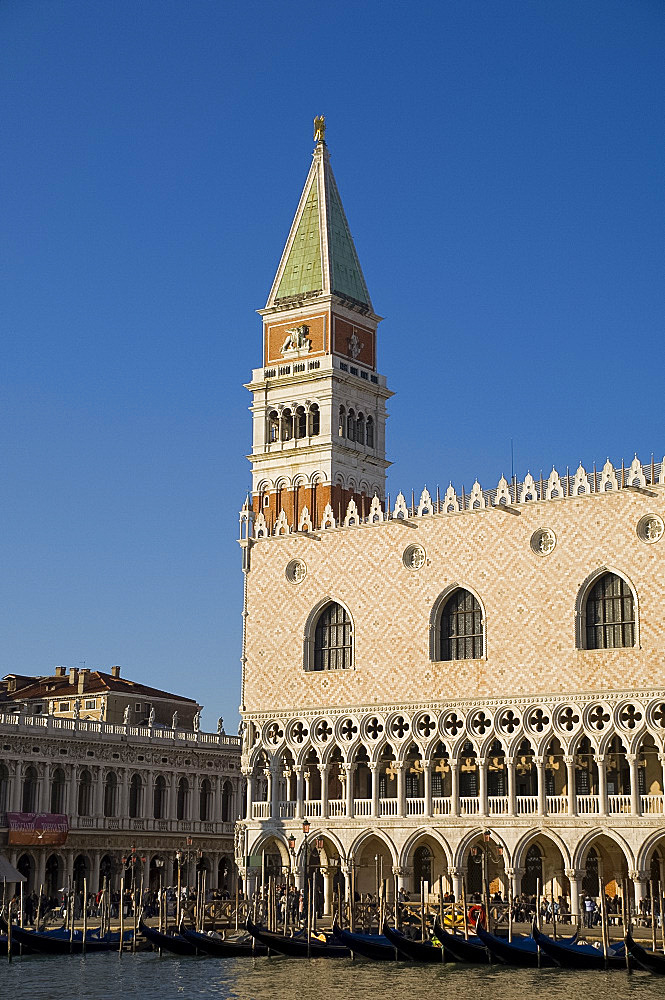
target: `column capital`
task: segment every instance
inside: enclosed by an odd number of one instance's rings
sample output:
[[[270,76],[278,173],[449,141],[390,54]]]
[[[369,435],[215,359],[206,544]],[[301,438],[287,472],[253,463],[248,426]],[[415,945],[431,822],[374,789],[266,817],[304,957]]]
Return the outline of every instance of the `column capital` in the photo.
[[[650,871],[644,870],[630,870],[628,873],[629,877],[635,882],[642,882],[650,880]]]
[[[448,762],[451,769],[455,769],[456,770],[459,768],[460,762],[458,758],[449,758]]]
[[[510,767],[514,766],[515,761],[515,757],[506,757],[505,759],[506,765]]]
[[[543,767],[545,764],[545,760],[546,760],[545,756],[540,755],[536,755],[532,757],[534,764],[538,767]]]
[[[575,756],[573,755],[563,755],[563,759],[565,764],[568,766],[574,765],[575,761]]]
[[[486,767],[488,763],[488,758],[486,757],[478,757],[477,759],[477,763],[479,767]]]
[[[448,875],[454,878],[463,877],[465,873],[465,868],[456,866],[448,866],[447,871]]]
[[[404,867],[400,866],[392,866],[392,872],[394,876],[403,877],[408,875],[408,869]]]
[[[564,873],[569,880],[573,880],[580,881],[584,877],[585,871],[584,869],[565,868]]]
[[[320,763],[316,765],[321,775],[322,775],[329,772],[330,766],[328,763]]]
[[[629,765],[632,765],[636,763],[638,759],[638,754],[634,753],[626,753],[626,759]]]
[[[594,756],[594,760],[596,764],[604,764],[606,761],[606,756],[603,754],[595,754]]]
[[[242,774],[245,778],[252,776],[253,772],[254,769],[252,767],[244,766],[240,769]]]
[[[353,762],[343,762],[343,768],[346,773],[349,774],[353,773],[357,766],[357,764]]]
[[[301,764],[296,764],[292,766],[293,773],[298,777],[302,775],[304,771],[304,766]]]
[[[375,772],[378,770],[379,766],[379,762],[373,761],[369,762],[368,766],[371,772]]]

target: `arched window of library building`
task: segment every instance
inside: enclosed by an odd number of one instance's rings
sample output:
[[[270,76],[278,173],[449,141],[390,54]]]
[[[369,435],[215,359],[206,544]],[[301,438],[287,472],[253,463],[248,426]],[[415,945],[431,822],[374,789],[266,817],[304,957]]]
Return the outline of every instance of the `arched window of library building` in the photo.
[[[130,818],[137,818],[142,815],[143,801],[143,785],[141,777],[138,773],[134,773],[131,778],[129,794],[129,814]]]
[[[457,588],[443,603],[438,624],[438,647],[436,659],[443,660],[478,659],[484,657],[484,637],[482,609],[476,597],[467,589]]]
[[[0,764],[0,813],[6,812],[8,808],[9,798],[9,773],[7,768],[4,764]]]
[[[61,814],[65,812],[65,775],[63,769],[58,766],[54,772],[51,779],[50,810],[52,814]]]
[[[79,779],[78,794],[78,816],[88,817],[91,815],[92,807],[92,776],[86,768],[81,774]]]
[[[628,582],[617,574],[612,572],[606,572],[591,584],[586,596],[583,616],[585,624],[583,638],[584,649],[604,649],[634,647],[635,643],[636,631],[635,600],[632,590]]]
[[[305,669],[318,671],[348,669],[353,665],[353,629],[351,617],[346,609],[340,603],[330,601],[320,610],[309,630],[305,654]]]
[[[38,776],[36,768],[31,765],[27,769],[24,776],[22,794],[22,812],[36,812],[38,784]]]

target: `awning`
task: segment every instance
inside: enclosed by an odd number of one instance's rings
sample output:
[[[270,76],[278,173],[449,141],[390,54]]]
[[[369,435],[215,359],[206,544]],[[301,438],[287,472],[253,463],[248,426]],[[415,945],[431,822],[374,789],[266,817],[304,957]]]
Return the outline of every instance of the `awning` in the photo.
[[[21,874],[3,855],[0,855],[0,881],[15,882],[21,882],[26,881],[26,877]]]

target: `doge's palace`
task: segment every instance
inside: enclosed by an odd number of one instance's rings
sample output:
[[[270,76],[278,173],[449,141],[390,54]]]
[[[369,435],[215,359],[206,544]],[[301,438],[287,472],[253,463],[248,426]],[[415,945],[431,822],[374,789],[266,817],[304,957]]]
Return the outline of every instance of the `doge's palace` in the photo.
[[[373,310],[331,168],[325,133],[318,129],[312,163],[263,317],[263,365],[252,372],[253,489],[240,517],[245,587],[242,696],[247,812],[237,856],[250,885],[259,870],[303,879],[305,863],[317,870],[328,910],[334,887],[348,894],[351,870],[359,891],[374,891],[379,869],[388,886],[419,890],[422,881],[455,891],[480,889],[479,844],[491,842],[491,878],[504,890],[534,892],[536,881],[568,899],[575,915],[583,892],[595,895],[628,878],[637,902],[648,892],[649,878],[661,878],[665,847],[665,699],[664,570],[665,464],[653,461],[551,471],[547,479],[500,480],[496,487],[387,497],[385,491],[386,378],[377,371],[377,315]],[[305,847],[302,821],[311,825]]]

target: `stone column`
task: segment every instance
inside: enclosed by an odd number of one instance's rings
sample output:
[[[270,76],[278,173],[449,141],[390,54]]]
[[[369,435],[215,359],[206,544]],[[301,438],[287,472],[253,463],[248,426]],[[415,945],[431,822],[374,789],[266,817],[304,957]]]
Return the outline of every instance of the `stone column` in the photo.
[[[660,754],[659,752],[658,757],[659,761],[661,764],[661,795],[665,796],[665,754]]]
[[[462,896],[464,873],[463,869],[459,867],[448,867],[448,875],[452,882],[452,891],[457,902],[461,901]]]
[[[547,814],[547,801],[546,792],[545,769],[545,756],[534,756],[533,760],[537,770],[537,790],[538,802],[537,811],[539,816],[543,816]]]
[[[506,761],[508,792],[508,816],[514,816],[516,803],[515,798],[515,761],[514,757],[507,757]]]
[[[101,850],[96,850],[91,853],[91,859],[90,882],[88,889],[89,892],[99,892],[101,888],[100,881],[100,874]]]
[[[425,761],[423,765],[424,787],[424,815],[428,817],[432,816],[432,784],[431,780],[432,776],[432,761]]]
[[[309,769],[304,771],[305,795],[305,801],[311,801],[310,792],[310,784],[311,778]]]
[[[39,891],[39,887],[45,884],[46,877],[45,873],[46,865],[47,848],[43,848],[37,852],[36,882],[34,890]]]
[[[378,762],[370,762],[369,766],[372,777],[372,818],[379,818],[379,766]]]
[[[270,813],[272,819],[279,819],[279,790],[280,786],[279,782],[281,770],[281,763],[276,763],[270,766],[269,777],[269,787]]]
[[[459,816],[459,760],[451,758],[449,762],[451,775],[451,804],[450,815],[455,817]]]
[[[325,764],[319,764],[318,767],[320,774],[321,796],[321,815],[323,819],[328,818],[329,807],[328,805],[329,765]]]
[[[396,762],[395,766],[397,773],[396,779],[397,785],[397,817],[404,817],[406,811],[405,804],[405,766],[404,762]]]
[[[145,796],[141,812],[144,819],[154,820],[154,772],[150,768],[144,775],[145,779],[144,786],[144,794]]]
[[[296,796],[295,819],[302,820],[304,807],[304,793],[303,770],[303,765],[295,765],[293,769],[296,775]]]
[[[39,782],[39,792],[37,800],[37,812],[50,813],[50,794],[49,765],[44,763],[40,768],[41,772]]]
[[[65,877],[64,879],[65,887],[71,889],[73,884],[74,850],[68,849],[63,852],[65,857]]]
[[[94,790],[93,815],[98,821],[103,817],[104,807],[104,791],[105,769],[101,766],[96,769],[96,782]],[[103,825],[101,822],[96,822],[95,826],[99,827]]]
[[[16,812],[21,812],[22,800],[22,767],[20,761],[15,761],[12,768],[13,774],[13,779],[11,785],[11,794],[10,799],[11,803],[11,807],[9,811]]]
[[[521,887],[522,879],[525,873],[525,868],[520,866],[514,866],[514,867],[506,869],[507,874],[511,880],[513,898],[521,894]]]
[[[565,869],[565,874],[569,880],[570,886],[570,896],[571,916],[574,922],[579,921],[580,915],[580,901],[581,883],[585,873],[581,870],[573,869]]]
[[[650,871],[632,870],[628,874],[633,883],[634,889],[634,910],[635,914],[639,914],[641,901],[645,899],[649,896],[649,889]]]
[[[393,866],[392,870],[393,876],[397,876],[397,886],[398,892],[403,889],[406,889],[407,874],[407,870],[404,868],[396,866]]]
[[[567,776],[567,788],[568,810],[568,815],[571,816],[577,815],[576,791],[575,772],[575,757],[570,755],[565,755],[563,758],[566,766]]]
[[[353,792],[354,776],[356,765],[352,763],[344,763],[344,769],[346,777],[346,785],[345,789],[346,795],[346,818],[354,818],[354,796]]]
[[[68,783],[67,793],[68,801],[68,812],[71,817],[78,816],[78,790],[77,769],[77,765],[71,765],[70,777]]]
[[[119,816],[122,820],[126,820],[129,815],[129,794],[130,778],[129,769],[125,768],[121,774],[119,793],[120,798],[118,811]]]
[[[487,780],[487,768],[488,762],[486,757],[478,757],[477,761],[479,776],[479,816],[488,816]]]
[[[595,756],[595,760],[598,770],[598,787],[599,815],[606,816],[608,803],[607,795],[606,764],[606,757],[601,754]]]
[[[252,819],[253,791],[253,772],[251,768],[244,768],[242,772],[246,781],[246,817],[249,821]]]
[[[630,770],[630,782],[631,814],[634,816],[641,816],[641,806],[638,781],[637,760],[637,754],[631,753],[627,753],[626,757]]]
[[[143,885],[144,891],[148,890],[150,885],[150,870],[151,856],[148,852],[145,856],[145,860],[142,865]],[[140,892],[140,884],[136,887]]]

